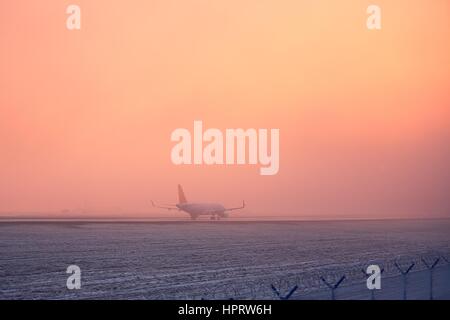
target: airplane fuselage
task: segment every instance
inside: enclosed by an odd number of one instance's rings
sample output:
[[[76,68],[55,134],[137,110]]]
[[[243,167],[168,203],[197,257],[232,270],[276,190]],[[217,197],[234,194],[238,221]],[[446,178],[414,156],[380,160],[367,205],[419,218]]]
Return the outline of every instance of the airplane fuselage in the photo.
[[[189,214],[192,220],[194,220],[203,215],[209,215],[213,221],[214,220],[227,217],[229,212],[242,209],[245,207],[245,201],[242,202],[242,206],[237,207],[225,208],[222,204],[216,203],[200,203],[188,202],[185,195],[181,185],[178,185],[178,204],[170,204],[162,206],[161,205],[157,205],[152,201],[153,207],[162,208],[168,210],[179,210],[185,212]]]
[[[191,218],[194,219],[201,215],[210,215],[213,217],[218,217],[222,218],[227,216],[226,212],[225,214],[226,209],[223,205],[216,203],[181,203],[176,205],[179,209],[190,214]]]

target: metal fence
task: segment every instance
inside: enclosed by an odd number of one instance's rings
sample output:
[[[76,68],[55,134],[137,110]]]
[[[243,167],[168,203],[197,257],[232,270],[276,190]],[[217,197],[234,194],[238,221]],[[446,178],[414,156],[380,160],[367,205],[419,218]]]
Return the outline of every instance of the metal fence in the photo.
[[[265,278],[256,280],[248,279],[232,283],[227,282],[223,283],[219,279],[214,283],[199,289],[196,294],[188,294],[183,297],[189,299],[219,299],[248,300],[257,299],[306,300],[325,299],[378,300],[445,299],[450,299],[450,262],[448,256],[443,255],[439,256],[434,255],[411,258],[404,256],[399,257],[393,261],[372,261],[357,263],[344,269],[331,266],[320,268],[318,272],[300,275],[280,268],[279,272]],[[381,289],[368,289],[367,282],[370,275],[366,272],[369,265],[379,265]],[[172,297],[159,296],[163,299]]]

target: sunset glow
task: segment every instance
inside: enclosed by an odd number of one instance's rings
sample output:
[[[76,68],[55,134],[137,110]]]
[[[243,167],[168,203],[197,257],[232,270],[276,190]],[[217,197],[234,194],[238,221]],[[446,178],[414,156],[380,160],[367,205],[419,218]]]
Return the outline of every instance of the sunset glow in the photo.
[[[269,0],[189,1],[48,0],[44,1],[15,0],[0,2],[0,217],[20,214],[62,216],[64,212],[87,216],[154,217],[178,215],[151,208],[150,199],[175,204],[177,184],[182,184],[189,199],[220,202],[230,206],[238,205],[245,199],[248,208],[237,216],[293,216],[304,219],[450,217],[450,34],[450,2],[443,0],[375,1],[383,10],[383,28],[374,32],[366,28],[366,8],[372,1]],[[280,131],[279,171],[274,175],[259,175],[259,165],[174,165],[171,160],[171,133],[178,128],[191,128],[195,120],[201,120],[206,128],[276,128]],[[65,8],[74,2],[81,7],[81,30],[67,31]]]

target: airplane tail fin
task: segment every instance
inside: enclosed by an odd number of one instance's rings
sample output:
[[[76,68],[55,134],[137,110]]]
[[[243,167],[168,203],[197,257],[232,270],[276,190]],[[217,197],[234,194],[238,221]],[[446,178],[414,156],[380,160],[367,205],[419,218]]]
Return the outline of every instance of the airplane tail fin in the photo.
[[[179,203],[182,204],[187,202],[184,192],[181,185],[178,185],[178,193]]]

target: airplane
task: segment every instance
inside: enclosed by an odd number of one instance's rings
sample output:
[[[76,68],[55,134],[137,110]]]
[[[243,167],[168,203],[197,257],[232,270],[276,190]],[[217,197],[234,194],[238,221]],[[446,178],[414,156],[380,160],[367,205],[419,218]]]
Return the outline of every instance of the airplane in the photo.
[[[224,218],[228,217],[228,212],[245,208],[245,202],[244,200],[241,207],[225,208],[222,204],[214,203],[196,203],[188,202],[184,193],[182,186],[178,184],[178,196],[179,202],[174,205],[156,205],[152,200],[151,202],[153,207],[162,209],[183,211],[189,214],[192,220],[196,220],[199,216],[204,215],[211,215],[210,220],[220,220],[220,218]]]

